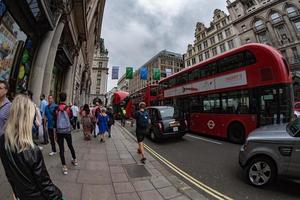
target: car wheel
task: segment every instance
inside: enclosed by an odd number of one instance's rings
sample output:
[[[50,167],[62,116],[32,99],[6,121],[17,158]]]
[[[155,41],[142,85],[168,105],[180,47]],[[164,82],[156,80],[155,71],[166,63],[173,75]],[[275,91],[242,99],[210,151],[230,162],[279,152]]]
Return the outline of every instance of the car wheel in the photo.
[[[261,187],[265,186],[270,183],[273,182],[277,174],[276,173],[276,167],[274,163],[271,159],[267,157],[261,156],[262,157],[257,157],[251,160],[249,164],[246,169],[247,174],[247,179],[249,182],[251,184],[257,187]]]
[[[157,138],[155,134],[154,130],[151,130],[150,132],[150,136],[151,140],[156,141],[157,139]]]
[[[230,142],[231,140],[231,142],[240,144],[244,143],[245,139],[245,130],[243,125],[239,123],[233,123],[229,126],[228,131],[228,138]]]

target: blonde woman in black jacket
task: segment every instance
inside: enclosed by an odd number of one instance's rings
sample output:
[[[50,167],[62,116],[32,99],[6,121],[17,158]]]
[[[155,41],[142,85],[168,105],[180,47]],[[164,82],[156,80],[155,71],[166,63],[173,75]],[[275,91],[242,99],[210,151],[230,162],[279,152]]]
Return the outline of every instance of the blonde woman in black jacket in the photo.
[[[4,135],[1,136],[0,141],[0,155],[7,178],[13,190],[16,199],[23,200],[62,200],[63,198],[61,192],[52,182],[47,171],[41,151],[34,143],[32,139],[32,129],[35,112],[35,108],[33,102],[27,97],[23,95],[18,95],[12,103],[8,120],[6,126]]]

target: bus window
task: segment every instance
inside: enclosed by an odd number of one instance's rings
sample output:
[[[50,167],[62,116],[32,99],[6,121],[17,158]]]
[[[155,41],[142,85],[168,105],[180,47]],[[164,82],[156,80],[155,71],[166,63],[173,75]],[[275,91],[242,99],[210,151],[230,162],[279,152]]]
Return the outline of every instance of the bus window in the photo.
[[[157,94],[157,88],[150,88],[150,96],[156,96]]]
[[[249,106],[249,95],[247,90],[243,90],[241,91],[237,91],[225,93],[223,93],[221,98],[222,100],[222,111],[223,113],[232,114],[248,114],[250,113]]]
[[[292,108],[292,103],[291,98],[288,98],[288,97],[291,92],[291,88],[286,86],[284,87],[279,87],[279,93],[278,91],[279,97],[279,102],[280,108],[279,106],[280,119],[280,123],[286,123],[290,121],[291,119],[292,112],[290,111],[294,110]]]
[[[250,52],[249,51],[245,51],[244,53],[244,57],[243,62],[245,67],[246,66],[256,63],[256,59],[254,55]]]
[[[208,96],[204,97],[203,102],[203,111],[206,112],[210,112],[219,113],[221,109],[220,106],[220,95],[218,94],[214,94],[212,95],[206,95]]]

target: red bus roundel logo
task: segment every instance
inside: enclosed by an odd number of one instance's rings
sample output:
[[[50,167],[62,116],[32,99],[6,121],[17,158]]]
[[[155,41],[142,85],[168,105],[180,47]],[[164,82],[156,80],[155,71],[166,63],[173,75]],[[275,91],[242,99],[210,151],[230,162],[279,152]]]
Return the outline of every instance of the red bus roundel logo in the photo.
[[[215,126],[215,124],[213,120],[209,120],[207,123],[207,125],[209,129],[213,129]]]

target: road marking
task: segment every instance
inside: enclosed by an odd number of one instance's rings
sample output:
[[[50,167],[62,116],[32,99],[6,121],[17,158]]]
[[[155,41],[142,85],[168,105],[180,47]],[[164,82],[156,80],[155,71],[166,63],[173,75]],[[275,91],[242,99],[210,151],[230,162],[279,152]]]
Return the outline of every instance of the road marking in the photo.
[[[189,137],[201,140],[209,142],[220,145],[222,145],[222,143],[207,139],[203,138],[198,136],[198,137],[188,134],[185,135],[188,137]]]
[[[151,148],[148,145],[144,144],[146,150],[162,162],[175,172],[197,187],[198,188],[210,195],[214,197],[219,200],[233,200],[233,199],[217,191],[201,182],[188,174],[173,164],[155,151]],[[136,139],[126,128],[122,127],[121,127],[128,135],[136,141]]]

